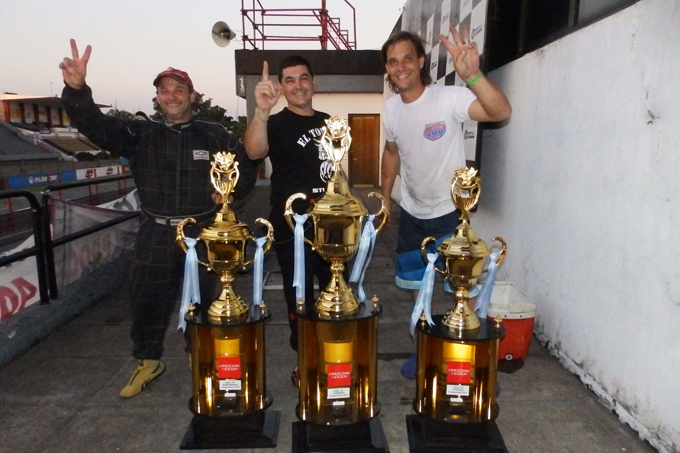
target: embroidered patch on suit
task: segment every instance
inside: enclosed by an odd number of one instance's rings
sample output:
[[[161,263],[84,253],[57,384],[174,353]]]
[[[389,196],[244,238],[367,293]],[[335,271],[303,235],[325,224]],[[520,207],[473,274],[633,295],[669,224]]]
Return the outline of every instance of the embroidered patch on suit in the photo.
[[[196,160],[210,160],[210,154],[208,151],[204,150],[193,150],[193,159]]]

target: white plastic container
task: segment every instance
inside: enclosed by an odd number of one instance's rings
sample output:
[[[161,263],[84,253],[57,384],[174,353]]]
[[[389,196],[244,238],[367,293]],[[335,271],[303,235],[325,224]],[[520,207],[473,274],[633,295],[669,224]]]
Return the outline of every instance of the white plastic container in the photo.
[[[503,321],[502,325],[506,328],[506,334],[500,341],[498,358],[508,360],[525,358],[528,354],[529,346],[533,330],[534,319],[536,314],[536,306],[525,294],[511,283],[498,281],[494,285],[486,318],[492,320],[499,316]]]

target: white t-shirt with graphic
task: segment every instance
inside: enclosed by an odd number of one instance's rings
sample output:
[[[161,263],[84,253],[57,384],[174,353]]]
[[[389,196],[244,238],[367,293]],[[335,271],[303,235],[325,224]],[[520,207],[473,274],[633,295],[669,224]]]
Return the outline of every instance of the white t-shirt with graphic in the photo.
[[[468,88],[455,86],[429,85],[416,101],[408,104],[402,102],[400,96],[394,96],[386,101],[383,112],[386,140],[397,143],[401,164],[400,168],[401,184],[401,207],[415,217],[423,219],[436,218],[454,211],[456,209],[451,196],[451,183],[457,169],[465,167],[464,137],[462,131],[462,123],[470,118],[468,112],[470,106],[476,97]]]

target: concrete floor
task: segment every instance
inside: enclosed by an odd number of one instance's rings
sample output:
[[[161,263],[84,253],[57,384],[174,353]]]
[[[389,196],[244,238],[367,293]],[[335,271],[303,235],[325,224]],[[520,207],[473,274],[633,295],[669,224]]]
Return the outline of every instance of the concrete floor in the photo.
[[[118,394],[137,364],[130,356],[129,324],[124,290],[103,300],[73,320],[63,325],[0,371],[0,452],[177,452],[192,417],[187,402],[191,394],[191,378],[181,335],[170,329],[166,339],[166,372],[139,395],[128,400],[119,399]],[[604,407],[580,381],[568,372],[534,339],[523,367],[513,373],[499,373],[500,394],[498,400],[500,414],[496,421],[509,453],[594,452],[646,453],[655,451]],[[415,394],[415,383],[402,377],[399,372],[402,363],[415,348],[409,337],[407,324],[412,306],[409,293],[395,287],[393,276],[397,221],[393,220],[380,234],[365,283],[367,295],[378,294],[384,309],[379,326],[378,396],[381,406],[380,420],[391,452],[409,452],[405,416],[414,413],[411,405]],[[292,429],[298,396],[289,379],[297,357],[287,344],[289,331],[281,290],[266,290],[265,299],[274,313],[266,328],[267,346],[267,386],[274,398],[271,408],[281,413],[277,447],[273,449],[223,451],[292,451]],[[451,299],[438,289],[435,294],[433,313],[442,313],[452,306]],[[236,286],[238,293],[249,301],[251,276],[239,273]],[[267,268],[276,272],[275,258],[267,258]],[[369,203],[369,211],[378,209]]]

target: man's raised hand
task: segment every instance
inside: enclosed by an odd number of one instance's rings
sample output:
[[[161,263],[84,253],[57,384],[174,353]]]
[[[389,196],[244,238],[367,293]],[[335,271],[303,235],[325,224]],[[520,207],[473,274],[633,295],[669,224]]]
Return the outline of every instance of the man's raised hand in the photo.
[[[469,25],[462,25],[461,30],[462,38],[453,26],[449,28],[454,41],[450,41],[443,35],[439,36],[440,41],[454,58],[454,68],[459,77],[463,80],[468,80],[474,77],[479,73],[480,67],[480,58],[476,43],[470,40]]]
[[[75,39],[70,39],[72,58],[65,57],[59,65],[59,67],[62,71],[64,82],[71,87],[75,89],[80,89],[84,86],[87,72],[87,66],[90,56],[92,50],[90,44],[86,48],[81,58],[79,54]]]
[[[269,72],[268,63],[264,60],[263,65],[262,80],[256,85],[255,92],[255,98],[257,106],[264,114],[268,115],[270,110],[276,105],[281,94],[281,86],[277,83],[274,82],[269,79]]]

